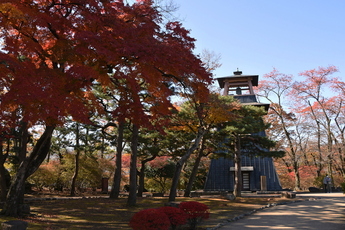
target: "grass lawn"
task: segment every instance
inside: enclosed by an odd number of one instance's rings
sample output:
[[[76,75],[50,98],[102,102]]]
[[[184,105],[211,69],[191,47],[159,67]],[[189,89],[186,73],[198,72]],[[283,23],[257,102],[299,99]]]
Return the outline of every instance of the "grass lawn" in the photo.
[[[28,201],[31,208],[31,215],[23,219],[29,223],[28,229],[32,230],[45,229],[49,230],[58,229],[67,229],[71,230],[88,229],[131,229],[128,225],[129,221],[133,214],[143,209],[159,207],[164,206],[168,201],[167,197],[157,197],[138,198],[136,207],[126,207],[127,198],[122,198],[114,200],[106,197],[99,198],[66,199],[42,200],[36,200]],[[261,207],[270,203],[278,203],[288,200],[285,198],[237,198],[234,202],[215,196],[206,198],[189,198],[177,197],[175,202],[190,201],[197,201],[205,204],[210,207],[210,218],[201,223],[198,229],[205,229],[209,227],[214,227],[223,221],[240,215]],[[0,222],[3,222],[15,219],[8,217],[0,216]]]

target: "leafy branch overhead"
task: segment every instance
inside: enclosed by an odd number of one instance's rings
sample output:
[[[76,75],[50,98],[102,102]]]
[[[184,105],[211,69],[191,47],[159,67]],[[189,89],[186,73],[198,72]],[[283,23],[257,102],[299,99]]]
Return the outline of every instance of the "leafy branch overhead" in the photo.
[[[0,107],[1,133],[8,133],[14,129],[27,129],[37,125],[47,128],[31,152],[27,153],[24,134],[21,138],[23,161],[9,190],[9,196],[3,212],[9,215],[20,215],[21,209],[16,205],[23,198],[24,192],[22,188],[26,178],[37,169],[49,152],[51,138],[56,127],[62,125],[69,119],[86,124],[94,123],[98,127],[103,126],[104,134],[110,134],[112,129],[117,128],[119,134],[115,135],[119,159],[123,148],[122,131],[126,121],[132,133],[131,148],[134,167],[136,158],[138,130],[143,127],[153,129],[166,123],[173,109],[170,97],[184,90],[196,93],[200,102],[208,96],[208,85],[212,82],[211,75],[204,67],[202,62],[193,52],[195,39],[189,36],[189,31],[182,27],[181,23],[176,21],[164,22],[162,14],[151,0],[139,0],[130,5],[126,1],[98,0],[81,0],[67,1],[61,0],[31,1],[14,0],[8,1],[0,1],[0,37],[4,44],[0,52]]]
[[[77,0],[72,2],[48,1],[37,2],[15,0],[1,3],[0,11],[2,31],[1,36],[4,40],[5,46],[0,54],[2,78],[2,86],[8,90],[2,94],[2,111],[14,112],[17,108],[25,111],[25,119],[33,122],[40,121],[57,123],[67,115],[72,115],[76,120],[87,121],[90,113],[101,112],[101,106],[98,104],[92,88],[95,83],[107,88],[116,90],[122,96],[121,105],[116,108],[115,115],[124,116],[141,124],[147,124],[150,117],[169,113],[170,97],[173,92],[168,84],[183,85],[187,87],[197,87],[201,95],[207,92],[207,86],[211,81],[210,75],[202,66],[202,62],[193,54],[194,40],[179,22],[168,22],[164,27],[161,14],[153,7],[151,1],[142,1],[129,5],[121,1],[85,1]],[[148,116],[144,109],[148,104],[151,114]],[[147,98],[141,98],[142,92],[146,92]]]

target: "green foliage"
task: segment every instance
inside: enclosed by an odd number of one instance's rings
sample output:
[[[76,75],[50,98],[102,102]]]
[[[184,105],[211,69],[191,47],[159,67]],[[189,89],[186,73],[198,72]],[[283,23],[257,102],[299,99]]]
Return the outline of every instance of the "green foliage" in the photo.
[[[174,173],[175,165],[174,163],[169,161],[168,163],[163,166],[158,168],[150,167],[147,168],[146,174],[148,178],[172,178]]]
[[[80,165],[79,172],[76,184],[76,187],[81,188],[94,188],[99,186],[102,176],[102,171],[100,167],[96,158],[83,155],[83,156],[80,157]],[[64,184],[68,185],[69,186],[71,179],[74,173],[74,167],[75,169],[74,160],[75,156],[71,154],[69,154],[64,157],[62,162],[63,162],[62,166],[63,168],[61,176],[65,182]]]
[[[235,146],[237,142],[240,142],[242,153],[244,155],[252,156],[275,157],[279,158],[284,156],[286,154],[282,151],[269,151],[269,149],[275,147],[276,143],[267,137],[264,132],[270,125],[263,121],[262,116],[266,114],[264,108],[253,106],[242,106],[239,110],[235,112],[237,114],[237,118],[231,121],[222,124],[219,131],[219,135],[223,137],[223,143],[219,146],[218,153],[213,156],[214,157],[224,156],[227,157],[232,157],[234,152],[237,150]]]
[[[315,187],[316,186],[318,188],[323,188],[323,180],[325,176],[326,175],[320,175],[320,176],[315,178],[313,183]]]
[[[175,165],[173,162],[169,161],[166,164],[161,167],[153,167],[151,166],[147,167],[145,174],[146,174],[147,180],[148,178],[146,187],[149,189],[161,192],[161,193],[165,193],[169,188],[171,184],[171,179],[174,175]]]
[[[66,154],[61,162],[55,160],[45,164],[42,164],[38,170],[32,175],[27,180],[34,185],[37,189],[42,190],[43,188],[47,188],[50,190],[61,190],[64,188],[70,188],[71,179],[74,173],[74,155],[70,154]],[[102,169],[99,164],[96,158],[84,156],[82,156],[80,160],[80,164],[79,175],[76,184],[77,188],[95,188],[100,186],[102,175]]]
[[[14,155],[9,155],[7,161],[7,163],[5,165],[7,169],[8,167],[10,175],[12,176],[16,173],[19,166],[20,161],[19,160],[18,156]]]
[[[101,130],[89,125],[78,123],[74,121],[66,121],[64,126],[56,128],[55,134],[52,139],[52,144],[50,154],[53,156],[63,157],[63,155],[67,153],[70,148],[75,148],[75,143],[77,138],[76,133],[76,126],[78,126],[79,149],[83,151],[86,155],[91,156],[96,154],[102,157],[108,157],[106,156],[115,152],[110,146],[110,140],[107,140]]]
[[[201,159],[201,160],[198,167],[198,172],[195,179],[193,184],[192,189],[193,190],[203,189],[207,176],[207,175],[209,168],[210,161],[206,156]],[[180,184],[184,184],[188,183],[188,181],[192,172],[195,162],[195,156],[193,155],[186,163],[184,168],[183,169],[183,173],[180,179]]]
[[[59,176],[61,167],[58,162],[54,161],[45,164],[43,164],[39,167],[37,171],[28,178],[28,182],[32,184],[39,190],[43,190],[43,188],[47,188],[50,190],[56,189],[59,184],[60,177]]]
[[[258,133],[263,131],[269,127],[269,124],[265,124],[262,119],[262,118],[266,113],[266,111],[261,107],[252,106],[244,105],[246,106],[241,106],[241,108],[235,112],[237,114],[237,118],[233,120],[226,123],[227,129],[229,131],[233,133],[242,134],[247,134]]]

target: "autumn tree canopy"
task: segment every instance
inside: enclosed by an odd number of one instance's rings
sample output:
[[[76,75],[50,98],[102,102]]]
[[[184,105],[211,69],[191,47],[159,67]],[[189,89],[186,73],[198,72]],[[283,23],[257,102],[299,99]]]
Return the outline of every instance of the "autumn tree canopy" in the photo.
[[[344,127],[342,124],[344,120],[343,87],[345,83],[334,75],[338,72],[338,68],[334,66],[327,66],[304,71],[299,74],[299,78],[294,78],[294,76],[281,73],[275,69],[270,73],[266,74],[263,81],[260,81],[258,89],[258,95],[272,102],[270,113],[266,118],[272,123],[272,127],[268,131],[268,135],[279,143],[278,148],[287,152],[286,156],[279,161],[284,171],[281,179],[285,180],[287,175],[291,175],[291,188],[299,190],[306,186],[318,186],[317,184],[325,174],[332,175],[335,187],[339,182],[339,178],[344,178]]]
[[[49,129],[42,135],[45,139],[36,143],[44,145],[44,149],[37,145],[36,152],[31,152],[29,159],[17,173],[16,188],[10,189],[11,197],[5,206],[7,215],[17,215],[21,211],[12,204],[21,203],[20,198],[15,198],[15,190],[22,191],[24,181],[29,176],[28,167],[34,172],[45,157],[50,147],[50,139],[55,126],[62,124],[67,116],[84,123],[89,123],[91,115],[104,113],[104,100],[96,97],[93,90],[96,86],[107,93],[116,91],[116,103],[111,115],[118,120],[128,119],[138,127],[151,125],[150,119],[156,119],[170,112],[170,96],[180,89],[192,88],[201,101],[208,93],[207,86],[211,81],[210,75],[202,65],[201,61],[193,53],[195,40],[188,35],[189,31],[183,28],[180,22],[170,22],[163,24],[162,15],[152,4],[152,0],[142,0],[130,5],[123,1],[101,0],[30,0],[0,0],[0,36],[4,43],[0,56],[0,101],[2,130],[5,132],[19,125],[25,124],[25,129],[36,124],[48,125]]]
[[[90,90],[92,85],[96,83],[116,89],[122,99],[115,114],[129,117],[138,122],[144,122],[147,115],[143,109],[143,103],[150,105],[151,116],[167,112],[169,105],[169,97],[172,93],[169,87],[169,83],[181,84],[187,87],[199,87],[200,96],[206,91],[205,83],[210,83],[210,76],[201,65],[201,61],[192,53],[194,46],[194,39],[188,36],[188,31],[178,22],[169,22],[163,28],[161,14],[151,6],[152,1],[140,1],[130,6],[121,1],[78,0],[72,1],[28,1],[1,1],[0,9],[1,15],[1,35],[5,44],[1,53],[1,70],[2,74],[1,87],[3,88],[1,108],[8,115],[20,110],[24,120],[57,122],[67,115],[71,115],[76,119],[85,121],[91,111],[97,108]],[[146,91],[146,99],[140,97],[142,91]]]

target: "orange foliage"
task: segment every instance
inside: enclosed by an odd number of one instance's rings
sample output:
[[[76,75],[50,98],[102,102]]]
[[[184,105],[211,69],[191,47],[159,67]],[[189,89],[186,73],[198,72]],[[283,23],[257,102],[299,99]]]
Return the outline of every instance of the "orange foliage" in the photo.
[[[172,158],[168,156],[159,156],[161,157],[157,157],[153,160],[148,163],[152,168],[162,168],[167,164],[170,162],[168,160]]]

